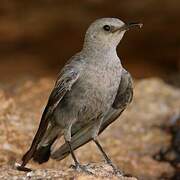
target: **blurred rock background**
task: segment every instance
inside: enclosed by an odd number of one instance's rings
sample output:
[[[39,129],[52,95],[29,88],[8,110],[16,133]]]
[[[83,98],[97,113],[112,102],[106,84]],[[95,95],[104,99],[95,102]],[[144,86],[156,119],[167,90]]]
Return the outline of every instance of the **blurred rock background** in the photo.
[[[139,21],[144,23],[144,27],[141,31],[135,30],[127,33],[118,49],[121,58],[123,63],[135,77],[142,78],[142,77],[159,76],[166,78],[166,76],[175,75],[180,71],[180,28],[179,21],[180,11],[179,0],[170,0],[144,0],[146,1],[139,0],[135,1],[129,0],[124,1],[112,0],[79,0],[75,1],[65,0],[30,0],[19,1],[7,0],[0,0],[0,79],[10,79],[17,78],[21,76],[29,75],[42,76],[52,74],[57,74],[61,66],[76,52],[81,49],[83,39],[85,31],[89,24],[96,19],[102,17],[118,17],[126,22],[133,21]]]
[[[19,172],[13,169],[15,162],[20,162],[22,155],[30,145],[35,132],[38,126],[41,115],[47,101],[48,96],[53,86],[53,83],[60,69],[69,58],[81,48],[85,31],[91,22],[100,17],[118,17],[126,22],[133,21],[141,21],[144,25],[141,30],[135,30],[127,33],[118,48],[118,53],[125,68],[128,69],[135,79],[135,96],[132,105],[123,114],[121,118],[117,121],[101,135],[102,144],[115,163],[125,172],[137,177],[141,180],[149,180],[168,179],[179,180],[180,176],[180,150],[179,143],[180,126],[172,118],[180,116],[180,27],[179,23],[180,11],[180,2],[177,0],[138,0],[134,1],[130,0],[123,1],[113,0],[79,0],[75,1],[65,0],[25,0],[21,1],[5,0],[0,0],[0,7],[0,125],[0,179],[28,179],[27,174]],[[52,161],[40,166],[31,162],[28,166],[39,170],[31,174],[32,179],[48,177],[57,179],[60,178],[93,179],[93,177],[69,173],[68,167],[72,163],[70,157],[60,162]],[[83,163],[92,162],[103,162],[92,142],[75,152]],[[102,171],[101,176],[97,175],[99,179],[116,179],[106,166],[97,164]],[[170,122],[170,127],[175,126],[176,133],[167,130]],[[164,153],[171,147],[170,154]],[[107,176],[107,169],[111,173]],[[161,152],[163,149],[163,157]]]

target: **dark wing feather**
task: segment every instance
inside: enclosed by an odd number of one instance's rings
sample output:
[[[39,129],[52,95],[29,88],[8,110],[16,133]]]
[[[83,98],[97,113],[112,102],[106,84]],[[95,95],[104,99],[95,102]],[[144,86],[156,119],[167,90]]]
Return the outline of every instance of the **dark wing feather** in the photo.
[[[121,80],[116,97],[112,106],[112,107],[108,112],[104,118],[103,122],[100,129],[99,134],[102,133],[105,128],[106,128],[120,116],[127,106],[132,100],[133,94],[132,80],[131,76],[127,71],[123,69]],[[85,127],[81,128],[74,125],[73,126],[72,132],[73,132],[71,141],[71,145],[74,150],[87,143],[92,139],[90,129],[91,129],[93,125],[91,124],[90,124]],[[51,157],[54,159],[60,160],[66,157],[69,153],[69,149],[67,144],[63,144],[61,147],[54,152],[52,153]]]
[[[70,90],[72,86],[77,80],[79,76],[79,72],[74,68],[68,65],[66,65],[59,75],[58,80],[57,80],[54,88],[50,96],[46,107],[44,111],[40,122],[39,127],[34,138],[30,148],[25,154],[22,158],[22,163],[21,167],[24,167],[33,156],[36,150],[38,145],[46,131],[50,120],[55,109],[66,93]]]

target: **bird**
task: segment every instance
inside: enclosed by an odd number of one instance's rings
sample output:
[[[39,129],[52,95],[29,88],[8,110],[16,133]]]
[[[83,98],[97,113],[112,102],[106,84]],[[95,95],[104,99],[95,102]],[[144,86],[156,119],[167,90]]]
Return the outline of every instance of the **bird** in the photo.
[[[112,162],[99,142],[98,137],[104,130],[108,126],[118,118],[132,100],[133,96],[133,82],[130,73],[122,66],[121,61],[117,54],[117,47],[124,35],[126,31],[134,27],[142,27],[142,23],[125,23],[121,20],[117,18],[100,18],[91,23],[85,34],[82,50],[70,58],[60,72],[50,95],[46,106],[42,115],[38,130],[37,131],[29,149],[22,158],[22,164],[16,169],[24,171],[30,171],[32,170],[24,166],[32,159],[40,164],[47,162],[50,158],[60,160],[71,154],[74,163],[73,168],[79,171],[80,170],[88,172],[86,166],[81,164],[75,156],[74,150],[92,140],[96,144],[106,161],[113,169],[115,173],[122,173]],[[65,143],[53,152],[52,147],[56,140],[62,136],[64,137]]]

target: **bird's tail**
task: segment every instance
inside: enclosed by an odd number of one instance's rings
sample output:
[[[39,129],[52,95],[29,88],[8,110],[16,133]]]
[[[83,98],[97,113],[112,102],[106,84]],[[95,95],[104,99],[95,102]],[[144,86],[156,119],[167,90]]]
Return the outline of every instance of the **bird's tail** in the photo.
[[[34,161],[39,163],[40,164],[44,163],[48,161],[51,153],[51,147],[52,145],[59,136],[62,135],[61,130],[58,126],[50,126],[47,130],[44,136],[38,146],[36,151],[35,151],[33,155],[33,159]]]

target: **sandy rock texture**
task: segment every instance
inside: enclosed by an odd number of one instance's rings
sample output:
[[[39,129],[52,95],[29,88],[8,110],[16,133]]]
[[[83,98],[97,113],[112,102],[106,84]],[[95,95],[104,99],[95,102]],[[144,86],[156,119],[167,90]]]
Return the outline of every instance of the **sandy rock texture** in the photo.
[[[171,135],[162,130],[159,126],[166,124],[173,115],[179,113],[180,101],[180,89],[171,86],[155,78],[141,80],[135,81],[134,85],[135,89],[133,102],[118,120],[108,128],[99,138],[104,148],[114,162],[120,169],[126,173],[143,180],[157,180],[162,176],[170,178],[176,170],[167,162],[161,162],[157,161],[152,157],[163,148],[169,146],[171,139]],[[77,173],[68,167],[73,163],[70,156],[60,162],[51,160],[47,163],[42,165],[38,165],[32,162],[27,165],[35,171],[29,173],[19,172],[14,169],[15,162],[19,162],[22,156],[30,145],[35,132],[38,127],[39,120],[50,92],[53,86],[53,78],[48,78],[22,80],[10,85],[0,85],[0,172],[0,179],[28,179],[29,175],[33,179],[66,179],[119,179],[113,175],[111,167],[104,164],[102,158],[94,144],[91,142],[79,149],[75,152],[80,161],[84,164],[90,163],[91,168],[95,175],[89,175],[82,173]],[[120,178],[129,180],[134,178]]]
[[[34,180],[41,179],[66,179],[89,180],[97,179],[100,180],[106,179],[119,180],[137,180],[137,179],[132,177],[118,176],[114,175],[113,171],[112,170],[109,166],[102,163],[100,164],[90,164],[88,168],[89,172],[93,173],[92,175],[84,172],[79,172],[75,171],[72,169],[68,168],[64,169],[65,168],[57,169],[40,169],[34,170],[30,172],[26,173],[18,171],[14,168],[8,166],[4,166],[4,167],[0,169],[0,178],[9,180],[10,179],[16,180],[17,179],[29,180],[30,179]]]

